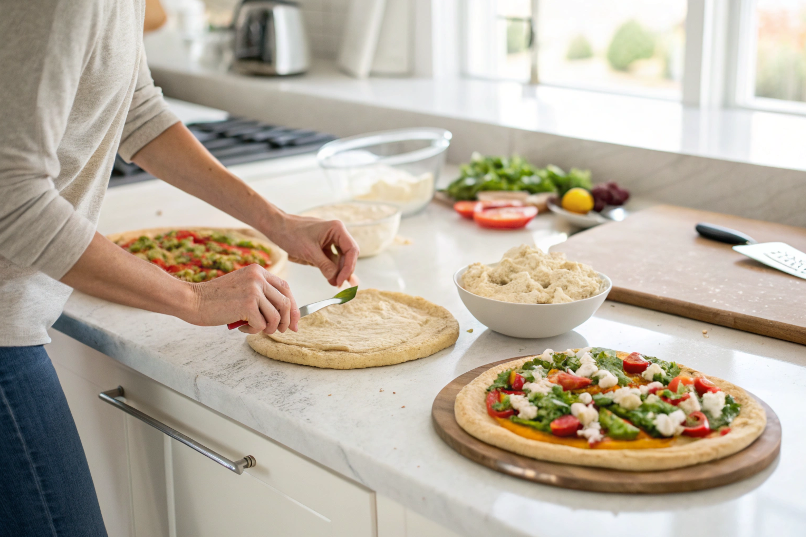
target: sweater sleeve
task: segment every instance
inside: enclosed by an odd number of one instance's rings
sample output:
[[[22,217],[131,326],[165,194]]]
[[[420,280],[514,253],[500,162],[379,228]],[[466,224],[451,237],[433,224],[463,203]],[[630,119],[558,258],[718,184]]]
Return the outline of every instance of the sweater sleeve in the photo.
[[[126,162],[130,162],[136,153],[169,127],[180,121],[169,109],[162,95],[161,89],[154,84],[147,62],[144,47],[141,47],[141,51],[137,81],[131,105],[128,112],[118,152]]]
[[[94,224],[75,212],[73,205],[61,196],[53,181],[60,171],[57,149],[63,136],[84,65],[91,52],[100,9],[98,3],[38,0],[4,3],[0,26],[3,44],[0,48],[0,151],[0,256],[20,267],[33,267],[56,279],[60,279],[82,255],[94,235]]]

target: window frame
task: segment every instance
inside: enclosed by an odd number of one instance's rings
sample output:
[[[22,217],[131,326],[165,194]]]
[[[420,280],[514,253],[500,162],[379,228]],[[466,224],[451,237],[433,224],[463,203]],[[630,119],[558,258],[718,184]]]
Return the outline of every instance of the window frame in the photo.
[[[503,81],[623,95],[677,102],[692,107],[719,107],[806,115],[806,103],[758,97],[754,96],[756,39],[755,20],[756,0],[687,0],[685,57],[680,99],[665,96],[628,88],[618,90],[593,86],[584,83],[570,84],[547,83],[540,80],[537,47],[539,40],[537,21],[540,15],[539,0],[532,0],[533,45],[530,79],[501,78],[470,73],[468,69],[467,32],[468,0],[457,0],[459,5],[455,11],[459,28],[457,70],[459,76],[470,79]]]

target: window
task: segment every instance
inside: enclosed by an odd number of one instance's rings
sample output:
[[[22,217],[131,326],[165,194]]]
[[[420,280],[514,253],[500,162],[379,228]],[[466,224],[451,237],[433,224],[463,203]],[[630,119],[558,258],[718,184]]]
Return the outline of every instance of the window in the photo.
[[[784,111],[788,110],[806,112],[806,0],[750,0],[746,4],[741,17],[740,43],[738,74],[737,103],[744,106]]]
[[[513,0],[461,0],[462,70],[465,76],[526,82],[664,98],[681,101],[689,105],[723,105],[788,112],[806,113],[806,0]]]

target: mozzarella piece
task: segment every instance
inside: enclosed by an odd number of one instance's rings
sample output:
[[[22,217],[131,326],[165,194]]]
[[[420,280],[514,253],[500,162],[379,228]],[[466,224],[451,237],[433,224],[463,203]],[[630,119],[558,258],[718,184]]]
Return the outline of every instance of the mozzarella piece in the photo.
[[[700,404],[697,398],[693,393],[689,398],[683,401],[678,404],[678,408],[684,411],[687,415],[697,411],[701,410]]]
[[[592,397],[590,393],[584,392],[579,394],[578,398],[580,402],[586,405],[591,403],[592,401]]]
[[[554,352],[552,349],[546,349],[539,357],[543,360],[552,361]]]
[[[682,425],[686,418],[685,413],[681,410],[676,410],[670,414],[660,414],[654,418],[653,422],[658,431],[664,436],[670,437],[681,434],[684,428]]]
[[[575,374],[579,376],[588,378],[592,375],[598,371],[598,367],[592,357],[588,354],[583,357],[581,361],[581,366],[576,370]],[[589,361],[585,362],[585,358],[589,358]]]
[[[592,376],[598,377],[600,380],[598,384],[600,388],[605,389],[612,387],[618,384],[618,379],[609,371],[601,369]]]
[[[649,391],[650,390],[654,388],[662,389],[663,388],[663,384],[659,382],[650,382],[649,384],[645,385],[641,385],[638,389],[640,390],[641,394],[646,395]]]
[[[645,401],[645,402],[650,404],[658,402],[662,400],[655,394],[652,394],[648,395]]]
[[[640,396],[640,390],[635,388],[624,387],[613,392],[613,400],[615,403],[628,410],[633,410],[639,407],[642,403]]]
[[[526,396],[514,394],[509,396],[510,403],[514,409],[518,411],[518,416],[524,419],[534,419],[537,415],[538,410],[536,406],[532,405]]]
[[[533,382],[528,382],[523,385],[523,390],[532,393],[537,393],[545,395],[551,392],[552,387],[556,385],[552,383],[545,379],[540,379]]]
[[[593,444],[600,441],[604,438],[601,432],[601,424],[597,421],[593,421],[587,426],[582,429],[577,431],[577,435],[580,437],[584,437],[588,440],[589,444]]]
[[[592,422],[597,421],[599,415],[597,410],[591,406],[587,406],[582,403],[573,403],[571,406],[572,415],[578,419],[583,426],[586,426]]]
[[[702,408],[714,418],[720,417],[726,400],[726,394],[722,390],[717,392],[707,392],[702,395]]]
[[[545,378],[546,376],[546,370],[541,365],[537,365],[532,371],[536,379]]]
[[[591,347],[584,347],[586,348],[581,348],[578,352],[577,350],[576,356],[581,358],[585,356],[587,353],[590,357],[589,351],[593,348]]]
[[[663,374],[663,371],[659,365],[653,362],[641,375],[644,379],[651,382],[656,374]]]

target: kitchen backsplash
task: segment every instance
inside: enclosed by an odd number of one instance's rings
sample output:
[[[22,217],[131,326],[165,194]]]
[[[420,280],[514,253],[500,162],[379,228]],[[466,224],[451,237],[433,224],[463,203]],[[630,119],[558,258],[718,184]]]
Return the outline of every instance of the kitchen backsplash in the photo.
[[[312,55],[316,58],[333,59],[337,57],[340,46],[350,0],[297,0],[301,7],[311,48]],[[211,23],[218,25],[226,25],[230,23],[233,10],[240,0],[203,0],[208,9]]]

